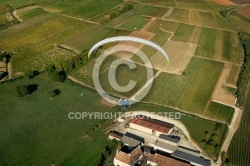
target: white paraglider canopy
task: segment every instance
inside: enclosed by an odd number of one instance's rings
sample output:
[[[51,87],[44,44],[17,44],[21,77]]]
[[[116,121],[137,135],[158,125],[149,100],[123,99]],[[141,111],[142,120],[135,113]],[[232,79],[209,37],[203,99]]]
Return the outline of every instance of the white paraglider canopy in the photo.
[[[128,36],[117,36],[119,37],[115,37],[107,38],[103,40],[102,40],[97,43],[90,49],[88,55],[88,57],[89,59],[93,51],[100,47],[101,46],[108,43],[124,41],[140,43],[150,46],[157,50],[166,58],[167,62],[169,62],[169,58],[166,52],[158,45],[152,42],[141,38]]]

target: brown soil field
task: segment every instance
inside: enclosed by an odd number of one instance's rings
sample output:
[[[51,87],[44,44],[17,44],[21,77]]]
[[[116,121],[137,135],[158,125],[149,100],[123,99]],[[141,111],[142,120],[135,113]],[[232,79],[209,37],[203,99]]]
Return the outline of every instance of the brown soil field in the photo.
[[[246,7],[241,7],[238,11],[237,9],[238,12],[246,17],[248,17],[250,20],[250,6],[244,6]]]
[[[165,58],[158,52],[156,52],[150,60],[151,60],[152,66],[156,69],[170,73],[173,73],[178,74],[180,68],[185,61],[187,56],[189,55],[189,52],[191,48],[189,44],[181,42],[175,41],[166,41],[162,47],[168,54],[170,61],[170,62],[168,65]]]
[[[224,67],[218,80],[216,86],[212,95],[212,100],[218,101],[227,105],[229,105],[234,106],[235,100],[236,99],[234,95],[233,95],[224,88],[223,86],[227,85],[226,84],[227,79],[229,75],[230,71],[232,67],[232,65],[230,64],[224,64]]]
[[[228,0],[212,0],[215,2],[221,5],[237,5],[237,4]]]
[[[114,107],[116,105],[114,104],[113,104],[104,99],[101,99],[100,102],[102,104],[109,107]]]
[[[113,52],[119,52],[119,54],[115,54],[116,56],[126,58],[124,59],[129,59],[133,57],[133,55],[137,53],[144,45],[144,44],[128,42],[119,42],[118,44],[113,47],[110,51]],[[134,31],[128,35],[130,36],[142,38],[148,40],[152,39],[153,38],[155,34],[150,32],[144,31]],[[123,48],[127,46],[131,46],[135,48],[131,50],[127,50],[130,52],[126,52],[126,48]],[[120,50],[125,50],[122,52],[118,50]]]

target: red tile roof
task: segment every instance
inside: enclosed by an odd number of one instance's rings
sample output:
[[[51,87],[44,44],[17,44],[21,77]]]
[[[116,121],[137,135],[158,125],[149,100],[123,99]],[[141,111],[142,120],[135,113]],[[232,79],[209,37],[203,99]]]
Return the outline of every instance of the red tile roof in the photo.
[[[116,131],[111,131],[109,135],[120,140],[122,139],[123,134],[120,133]]]
[[[127,154],[121,151],[120,152],[116,154],[115,159],[116,159],[124,163],[131,165],[135,163],[143,154],[142,150],[141,149],[139,145],[138,147],[134,149],[131,153],[132,154]]]
[[[134,118],[129,122],[140,126],[141,126],[157,131],[168,134],[170,129],[174,127],[174,125],[172,124],[161,121],[144,116],[138,116]]]
[[[184,163],[180,161],[164,156],[159,154],[155,154],[154,156],[153,154],[148,157],[148,161],[150,161],[154,163],[157,163],[157,166],[190,166],[190,164]]]

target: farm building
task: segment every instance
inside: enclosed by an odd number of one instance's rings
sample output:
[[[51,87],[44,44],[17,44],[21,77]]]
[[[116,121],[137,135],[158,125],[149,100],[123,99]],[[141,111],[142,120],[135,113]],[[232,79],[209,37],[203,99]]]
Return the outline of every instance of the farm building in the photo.
[[[134,118],[130,121],[130,127],[147,133],[150,134],[157,135],[155,136],[160,136],[162,134],[166,134],[166,135],[170,134],[173,130],[174,125],[172,124],[161,121],[144,116],[138,116]]]
[[[170,158],[156,153],[157,154],[152,154],[148,157],[147,164],[149,164],[153,166],[169,166],[167,165],[172,166],[190,166],[190,164],[186,163]]]
[[[187,153],[183,151],[177,150],[171,155],[174,157],[187,161],[189,161],[191,165],[198,166],[209,166],[211,165],[211,161],[200,156],[195,155],[188,153]]]
[[[154,148],[156,150],[165,152],[170,153],[172,153],[177,150],[178,146],[178,144],[180,141],[180,140],[174,137],[172,137],[165,135],[160,135],[160,136],[155,143]]]
[[[128,153],[122,151],[118,152],[114,158],[114,166],[131,166],[136,164],[139,160],[143,158],[143,153],[140,146],[137,146],[135,149]]]
[[[123,135],[122,139],[121,139],[124,144],[132,148],[137,146],[141,144],[141,141],[135,139],[126,135]]]
[[[123,134],[117,131],[113,130],[114,131],[111,131],[109,135],[109,139],[113,140],[114,139],[121,141],[120,140],[122,139],[123,135]]]

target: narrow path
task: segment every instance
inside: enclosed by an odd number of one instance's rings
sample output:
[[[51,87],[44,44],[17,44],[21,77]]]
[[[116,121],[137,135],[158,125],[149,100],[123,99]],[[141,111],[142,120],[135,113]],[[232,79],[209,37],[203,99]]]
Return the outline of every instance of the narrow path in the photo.
[[[12,12],[13,16],[20,22],[23,22],[23,20],[17,15],[16,10]]]
[[[136,98],[148,85],[153,83],[154,79],[158,77],[161,72],[162,71],[158,71],[146,84],[133,95],[130,99],[131,100],[136,101]]]
[[[12,77],[12,69],[11,62],[8,62],[7,65],[8,76],[10,80]]]
[[[172,13],[173,9],[172,6],[169,11],[161,18],[164,19],[170,15]]]
[[[63,14],[53,11],[50,10],[45,8],[42,6],[40,6],[42,9],[48,12],[56,14],[62,16],[74,19],[86,22],[99,25],[99,23],[98,23],[84,19],[72,16]]]
[[[221,152],[223,151],[227,152],[228,149],[230,145],[232,139],[236,131],[237,131],[241,121],[242,115],[244,110],[241,109],[237,107],[233,107],[235,108],[235,111],[234,116],[230,125],[229,126],[229,130],[226,138],[223,145],[222,144]],[[245,104],[247,101],[247,97],[250,90],[250,78],[248,81],[247,89],[246,87],[244,102],[243,107],[244,109]],[[217,161],[217,164],[220,165],[221,165],[222,161],[221,162],[221,157],[220,155]]]
[[[146,22],[148,23],[139,31],[146,31],[152,24],[156,19],[157,18],[153,17],[149,20],[151,21]]]

